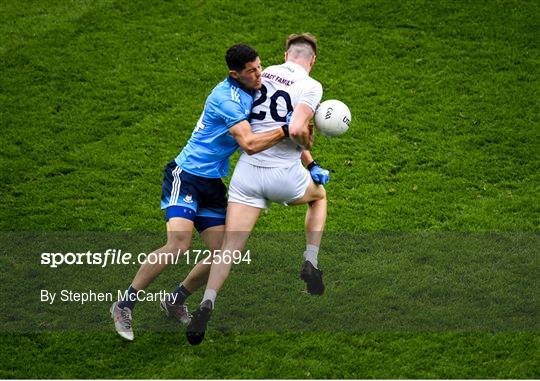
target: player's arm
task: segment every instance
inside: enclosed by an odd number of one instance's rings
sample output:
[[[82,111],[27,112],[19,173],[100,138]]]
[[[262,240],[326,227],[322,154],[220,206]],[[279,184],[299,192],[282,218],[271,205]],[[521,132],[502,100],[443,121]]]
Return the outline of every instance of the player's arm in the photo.
[[[305,82],[302,87],[303,90],[300,96],[300,98],[294,109],[291,120],[289,124],[289,132],[291,139],[304,148],[304,149],[309,150],[313,145],[313,128],[310,124],[310,121],[313,117],[320,101],[321,100],[323,91],[320,83],[310,78],[310,79]]]
[[[314,115],[314,110],[306,104],[302,103],[298,103],[295,108],[289,125],[289,130],[290,138],[296,143],[301,146],[306,150],[310,150],[313,145],[313,132],[309,124]]]
[[[244,109],[238,101],[228,100],[224,100],[215,111],[219,114],[225,123],[230,133],[246,153],[250,155],[260,152],[274,145],[280,141],[285,137],[285,129],[278,129],[263,133],[253,133],[251,126],[247,120],[249,113],[245,113]]]
[[[282,140],[285,136],[284,130],[280,128],[268,132],[260,133],[253,133],[251,127],[251,126],[247,120],[243,120],[229,128],[229,131],[238,143],[247,154],[250,155],[260,152],[274,145]]]
[[[313,156],[312,156],[310,151],[308,150],[303,150],[301,154],[301,160],[303,164],[303,165],[307,167],[310,163],[314,161]]]
[[[324,185],[329,182],[330,178],[330,172],[319,165],[313,158],[309,150],[303,150],[301,154],[301,159],[303,164],[307,167],[314,182],[318,184]]]

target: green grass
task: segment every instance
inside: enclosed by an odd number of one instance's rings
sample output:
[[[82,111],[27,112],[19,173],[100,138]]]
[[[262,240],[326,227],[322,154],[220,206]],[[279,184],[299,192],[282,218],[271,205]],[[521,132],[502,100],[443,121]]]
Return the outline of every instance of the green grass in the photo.
[[[159,210],[162,169],[188,139],[209,90],[227,74],[223,59],[225,48],[240,41],[255,46],[265,66],[281,62],[284,38],[291,32],[309,31],[319,37],[319,58],[312,75],[323,84],[325,99],[338,98],[349,105],[354,119],[349,133],[337,139],[317,137],[313,156],[333,173],[328,188],[328,230],[336,233],[429,232],[526,232],[536,238],[540,225],[539,63],[540,7],[535,1],[430,1],[268,2],[163,1],[92,1],[2,2],[0,6],[0,204],[0,231],[37,231],[164,232],[163,216]],[[134,343],[128,345],[107,331],[14,334],[0,327],[0,377],[250,378],[372,378],[539,378],[538,330],[449,332],[350,332],[228,333],[215,329],[201,348],[190,348],[180,334],[141,332]],[[347,281],[356,289],[367,284],[371,269],[384,280],[400,269],[387,262],[378,267],[382,248],[330,258],[321,253],[321,268],[343,282],[334,289],[347,297]],[[305,209],[275,206],[258,221],[257,232],[301,231]],[[481,260],[453,262],[443,255],[440,263],[432,252],[419,265],[419,271],[448,269],[454,285],[459,283],[459,273],[450,272],[474,264],[467,276],[481,275]],[[538,274],[538,246],[530,246],[528,267],[494,267],[494,280],[504,280],[508,274]],[[487,301],[516,296],[523,290],[532,290],[527,315],[538,318],[537,283],[525,276],[524,288],[486,296]],[[275,287],[279,299],[290,300],[299,261],[291,259]],[[2,272],[9,271],[8,243],[2,242]],[[375,282],[373,296],[400,290]],[[421,292],[436,296],[427,277],[418,286]],[[158,281],[161,286],[178,275],[169,270]],[[321,299],[319,308],[332,307],[339,301]],[[230,294],[242,289],[232,275]],[[351,313],[362,315],[362,303],[349,307]],[[132,272],[123,276],[117,287],[127,286]],[[141,307],[141,314],[151,315],[151,308]],[[415,286],[415,277],[402,286]],[[3,312],[10,300],[1,299]]]
[[[283,334],[235,335],[214,334],[207,344],[197,347],[179,345],[178,336],[143,333],[132,343],[121,342],[111,334],[92,334],[52,333],[48,335],[0,336],[3,350],[0,354],[3,366],[2,377],[35,378],[49,377],[68,378],[240,378],[439,378],[538,378],[538,337],[527,334],[474,335],[449,333],[441,334],[415,334],[392,333],[353,335],[306,334],[302,335]]]

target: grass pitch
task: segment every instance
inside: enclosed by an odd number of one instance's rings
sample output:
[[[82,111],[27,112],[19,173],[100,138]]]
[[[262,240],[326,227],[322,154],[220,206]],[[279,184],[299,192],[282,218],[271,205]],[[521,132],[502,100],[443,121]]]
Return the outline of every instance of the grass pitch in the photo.
[[[256,47],[265,66],[282,62],[283,42],[288,33],[310,31],[320,39],[318,62],[311,74],[324,85],[324,99],[338,98],[349,105],[354,119],[349,133],[337,139],[317,138],[313,154],[322,165],[330,169],[328,231],[358,233],[395,232],[528,232],[536,236],[539,228],[539,69],[540,7],[533,1],[426,2],[422,1],[278,2],[273,3],[178,1],[69,1],[25,2],[7,1],[0,4],[0,122],[1,126],[0,229],[6,231],[87,231],[120,232],[165,231],[159,204],[162,169],[189,137],[209,90],[227,75],[222,57],[227,47],[240,41]],[[538,328],[526,331],[404,332],[229,333],[214,329],[202,347],[190,348],[179,334],[141,332],[134,343],[124,343],[111,332],[1,333],[0,338],[0,377],[11,378],[123,378],[324,378],[540,378]],[[304,209],[275,206],[258,221],[257,232],[301,231]],[[290,297],[280,291],[299,281],[283,276],[272,297],[278,300]],[[337,274],[345,285],[363,271],[352,268]],[[167,280],[179,277],[170,270],[157,280],[156,286],[169,287]],[[532,292],[529,309],[538,318],[538,301]],[[538,261],[533,259],[526,274],[538,274]],[[350,314],[362,314],[362,304],[350,306]],[[334,262],[321,253],[322,269]],[[341,263],[365,263],[350,256]],[[131,273],[117,287],[127,287]],[[3,311],[10,301],[2,298]],[[107,314],[104,306],[95,315]],[[3,249],[4,262],[10,254]]]

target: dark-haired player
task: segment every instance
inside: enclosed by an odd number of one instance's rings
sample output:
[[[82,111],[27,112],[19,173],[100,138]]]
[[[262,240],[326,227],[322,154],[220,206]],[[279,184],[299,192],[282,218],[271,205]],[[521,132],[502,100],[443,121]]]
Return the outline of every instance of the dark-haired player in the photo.
[[[156,261],[143,263],[122,299],[112,304],[111,311],[117,333],[128,340],[133,340],[132,313],[140,291],[144,290],[162,271],[172,260],[170,253],[179,254],[190,248],[193,226],[197,229],[210,250],[218,250],[221,246],[227,205],[226,190],[221,178],[228,175],[230,156],[240,147],[249,154],[260,152],[281,141],[287,135],[287,127],[263,133],[256,134],[252,132],[248,119],[252,108],[254,91],[261,87],[261,63],[257,52],[249,46],[239,44],[227,49],[226,60],[230,75],[215,87],[207,98],[203,111],[189,140],[178,156],[167,165],[164,171],[161,208],[166,210],[167,244],[155,251]],[[209,268],[200,262],[191,272],[187,279],[170,294],[168,300],[162,300],[161,306],[167,313],[185,322],[190,318],[186,306],[178,300],[206,283]]]

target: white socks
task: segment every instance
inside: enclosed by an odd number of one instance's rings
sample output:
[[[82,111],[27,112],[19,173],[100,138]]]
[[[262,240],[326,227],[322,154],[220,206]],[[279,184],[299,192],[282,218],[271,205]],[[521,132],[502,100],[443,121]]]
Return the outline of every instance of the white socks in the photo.
[[[215,290],[211,289],[206,289],[202,300],[203,302],[206,300],[211,300],[212,304],[212,310],[214,307],[215,301],[217,294],[217,293]]]
[[[309,260],[316,269],[318,263],[317,258],[319,250],[318,246],[308,244],[306,247],[306,250],[303,255],[305,260]]]

